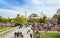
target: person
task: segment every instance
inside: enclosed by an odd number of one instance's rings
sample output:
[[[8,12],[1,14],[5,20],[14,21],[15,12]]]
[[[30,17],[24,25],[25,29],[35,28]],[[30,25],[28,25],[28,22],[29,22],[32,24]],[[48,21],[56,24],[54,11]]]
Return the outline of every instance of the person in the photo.
[[[30,31],[30,29],[28,29],[27,33],[31,32]]]
[[[22,36],[22,32],[19,33],[20,37]]]
[[[40,38],[38,34],[37,33],[37,38]]]
[[[24,37],[22,33],[21,31],[19,34],[21,38],[25,38]]]
[[[30,38],[32,38],[32,34],[30,32]]]
[[[17,33],[15,31],[14,36],[16,38],[17,37]]]
[[[22,33],[21,38],[24,38],[23,34]]]
[[[36,38],[40,38],[40,35],[38,31],[36,31],[36,35],[37,33]]]
[[[19,32],[16,33],[17,37],[19,37]]]

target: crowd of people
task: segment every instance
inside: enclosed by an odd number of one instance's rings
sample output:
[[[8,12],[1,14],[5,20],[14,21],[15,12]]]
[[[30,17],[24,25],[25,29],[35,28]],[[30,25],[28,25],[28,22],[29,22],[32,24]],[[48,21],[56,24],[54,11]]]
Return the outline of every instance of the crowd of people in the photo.
[[[14,35],[15,38],[19,37],[20,38],[24,38],[23,33],[21,32],[15,32]]]
[[[27,28],[27,31],[26,32],[30,37],[31,38],[32,38],[31,28],[28,28],[26,27],[31,27],[29,26],[25,26],[25,25],[21,27],[21,26],[20,24],[18,29],[20,30],[20,28],[26,28]],[[16,32],[14,32],[14,38],[24,38],[24,34],[20,31]]]
[[[54,25],[50,24],[51,25],[47,24],[41,24],[43,25],[37,24],[32,24],[25,27],[27,27],[32,26],[30,27],[31,28],[26,31],[27,34],[30,33],[29,35],[30,35],[30,38],[32,38],[32,34],[29,32],[32,30],[34,33],[36,31],[37,34],[39,30],[40,31],[60,31],[60,24],[54,24],[56,25],[52,24]],[[22,32],[15,32],[14,34],[15,38],[17,37],[24,38],[24,36]],[[20,25],[19,30],[21,27]],[[23,27],[23,26],[22,25],[22,27]],[[39,37],[38,36],[38,38],[39,38]]]
[[[60,31],[60,24],[50,25],[46,24],[45,26],[45,24],[41,25],[36,24],[38,25],[32,25],[34,26],[33,31],[39,30],[42,31]]]

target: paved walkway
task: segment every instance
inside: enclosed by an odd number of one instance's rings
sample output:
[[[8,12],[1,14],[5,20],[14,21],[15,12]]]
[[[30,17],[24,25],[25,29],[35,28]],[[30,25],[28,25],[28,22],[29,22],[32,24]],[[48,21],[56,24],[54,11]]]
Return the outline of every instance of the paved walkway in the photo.
[[[5,35],[3,35],[5,36],[1,38],[14,38],[14,32],[22,31],[21,32],[23,33],[24,37],[25,38],[30,38],[29,33],[27,35],[27,30],[31,28],[29,27],[25,28],[24,26],[23,28],[19,29],[18,28]],[[32,34],[32,31],[31,32]]]

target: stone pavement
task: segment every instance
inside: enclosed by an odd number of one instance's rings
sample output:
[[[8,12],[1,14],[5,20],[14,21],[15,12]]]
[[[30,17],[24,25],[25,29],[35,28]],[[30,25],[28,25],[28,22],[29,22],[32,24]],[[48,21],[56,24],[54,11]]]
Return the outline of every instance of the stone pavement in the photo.
[[[30,27],[26,27],[28,28],[24,27],[19,29],[18,28],[5,35],[1,38],[14,38],[14,32],[22,31],[21,32],[23,33],[24,37],[25,38],[30,38],[29,33],[27,35],[27,30],[31,28]],[[32,34],[32,31],[31,32]]]

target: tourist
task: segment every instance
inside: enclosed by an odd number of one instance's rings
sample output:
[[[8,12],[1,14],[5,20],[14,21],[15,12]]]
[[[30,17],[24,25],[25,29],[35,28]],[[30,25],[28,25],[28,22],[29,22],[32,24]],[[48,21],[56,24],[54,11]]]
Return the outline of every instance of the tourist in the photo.
[[[22,32],[19,33],[20,37],[22,36]]]
[[[24,38],[23,34],[22,33],[21,38]]]
[[[16,33],[17,37],[19,37],[19,32]]]
[[[30,38],[32,38],[32,34],[30,32]]]
[[[16,38],[17,37],[17,33],[15,31],[14,36]]]
[[[39,31],[36,31],[36,35],[37,33],[36,38],[40,38],[40,34]]]

